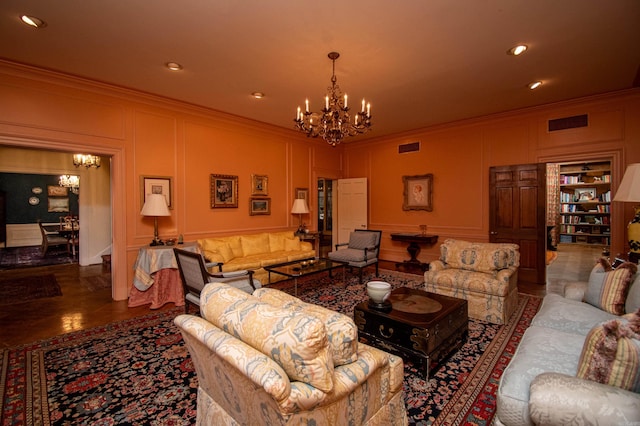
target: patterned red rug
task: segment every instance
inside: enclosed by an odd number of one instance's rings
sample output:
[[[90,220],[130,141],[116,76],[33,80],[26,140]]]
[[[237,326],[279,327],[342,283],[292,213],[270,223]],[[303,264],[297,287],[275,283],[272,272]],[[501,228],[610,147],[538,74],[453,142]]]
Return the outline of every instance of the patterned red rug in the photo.
[[[79,261],[66,251],[66,247],[53,246],[49,248],[48,252],[44,255],[42,255],[40,246],[28,246],[26,247],[20,247],[0,248],[0,270],[31,267],[56,265],[63,264],[76,263]]]
[[[183,311],[183,307],[161,312],[80,332],[64,335],[27,345],[3,350],[0,368],[0,424],[146,424],[151,420],[158,424],[191,424],[195,423],[197,380],[190,358],[179,333],[171,320]],[[495,411],[495,396],[498,382],[503,371],[540,304],[540,299],[521,295],[518,308],[508,325],[502,326],[470,320],[468,341],[425,382],[409,362],[405,366],[404,392],[411,425],[442,424],[491,424]],[[367,298],[364,286],[354,277],[336,285],[325,277],[299,287],[300,298],[352,315],[354,305]],[[420,278],[413,275],[383,271],[381,278],[395,286],[422,286]]]
[[[5,305],[25,302],[31,300],[50,297],[61,296],[62,294],[60,286],[57,281],[54,274],[45,274],[0,280],[0,305]]]

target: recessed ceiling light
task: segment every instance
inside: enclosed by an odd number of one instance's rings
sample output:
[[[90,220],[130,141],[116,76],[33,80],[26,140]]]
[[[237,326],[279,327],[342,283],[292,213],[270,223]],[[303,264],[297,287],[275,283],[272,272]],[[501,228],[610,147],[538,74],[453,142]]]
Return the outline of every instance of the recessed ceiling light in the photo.
[[[517,56],[525,52],[528,48],[528,46],[523,44],[519,45],[517,45],[513,47],[507,51],[507,54],[515,56]]]
[[[34,16],[22,15],[21,20],[26,24],[35,28],[42,28],[46,26],[46,23],[42,20]]]
[[[528,84],[528,88],[532,90],[539,88],[543,83],[540,81],[536,81]]]
[[[180,63],[172,62],[167,62],[166,65],[167,68],[172,71],[179,71],[183,69],[182,65],[178,64]]]
[[[257,99],[261,99],[266,96],[265,95],[265,94],[261,92],[254,92],[253,91],[252,96]]]

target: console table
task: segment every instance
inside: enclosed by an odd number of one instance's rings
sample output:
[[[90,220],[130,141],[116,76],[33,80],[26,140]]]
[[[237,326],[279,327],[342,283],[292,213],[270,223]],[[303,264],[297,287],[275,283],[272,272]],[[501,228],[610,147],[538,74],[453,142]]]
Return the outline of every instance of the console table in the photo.
[[[157,309],[172,301],[176,306],[184,306],[184,296],[183,287],[173,249],[175,247],[189,251],[199,252],[198,243],[192,242],[174,246],[145,246],[140,248],[134,268],[134,279],[129,296],[128,307],[135,307],[150,304],[150,309]]]
[[[424,273],[428,268],[429,264],[421,262],[417,259],[417,256],[420,251],[420,245],[433,246],[438,240],[438,235],[427,235],[419,233],[392,233],[390,238],[394,241],[399,241],[409,243],[406,251],[410,254],[410,259],[396,264],[397,267],[404,267],[408,269],[419,269]]]

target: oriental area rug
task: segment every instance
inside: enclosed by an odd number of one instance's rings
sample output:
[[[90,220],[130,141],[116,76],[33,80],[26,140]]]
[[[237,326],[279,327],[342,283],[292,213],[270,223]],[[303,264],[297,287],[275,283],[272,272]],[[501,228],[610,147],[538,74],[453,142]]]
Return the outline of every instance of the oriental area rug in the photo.
[[[184,312],[184,308],[176,308],[4,350],[0,367],[0,424],[52,425],[75,424],[109,425],[126,424],[187,425],[195,423],[196,411],[197,378],[189,354],[173,321],[174,317]],[[498,325],[470,319],[468,341],[432,374],[427,382],[410,363],[405,363],[404,394],[410,425],[424,425],[491,424],[495,411],[495,397],[499,380],[538,307],[542,299],[521,295],[518,308],[507,325]],[[325,278],[298,280],[299,298],[352,316],[355,304],[367,299],[365,284],[359,284],[357,277],[348,275],[346,280]],[[418,276],[382,270],[380,279],[391,283],[394,288],[402,286],[417,288],[423,284]],[[283,283],[278,286],[287,291],[289,284]]]
[[[59,296],[63,295],[62,294],[60,286],[56,279],[54,274],[42,274],[36,275],[6,279],[0,279],[0,305],[7,305],[24,302],[36,299]]]

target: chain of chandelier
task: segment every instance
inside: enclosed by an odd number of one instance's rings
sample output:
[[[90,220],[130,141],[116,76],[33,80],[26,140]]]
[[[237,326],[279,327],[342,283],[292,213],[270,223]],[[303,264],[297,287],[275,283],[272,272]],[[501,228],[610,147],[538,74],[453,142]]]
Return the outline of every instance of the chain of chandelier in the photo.
[[[309,111],[309,99],[305,99],[305,110],[303,111],[298,106],[295,121],[295,128],[307,134],[308,137],[321,137],[335,148],[344,138],[364,133],[371,128],[371,105],[362,99],[361,110],[355,113],[352,120],[348,103],[348,96],[342,93],[337,83],[335,72],[335,62],[339,56],[339,52],[329,52],[328,57],[333,61],[333,71],[331,79],[331,84],[326,95],[324,108],[318,113]]]

